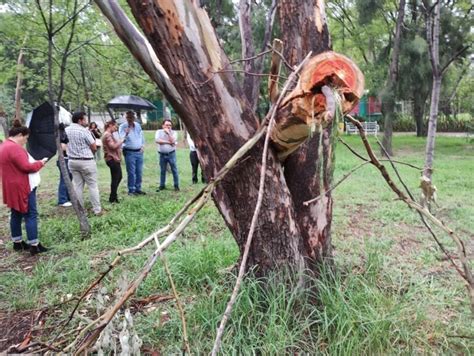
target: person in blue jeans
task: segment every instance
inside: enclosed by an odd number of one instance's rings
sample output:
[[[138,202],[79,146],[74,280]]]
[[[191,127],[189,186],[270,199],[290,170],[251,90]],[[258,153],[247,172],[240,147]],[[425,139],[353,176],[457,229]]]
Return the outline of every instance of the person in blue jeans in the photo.
[[[142,191],[142,181],[144,145],[145,143],[142,129],[139,123],[135,121],[135,113],[129,110],[126,114],[126,122],[120,125],[119,130],[119,136],[125,141],[122,148],[126,166],[127,174],[128,195],[145,195],[146,193]]]
[[[58,205],[64,207],[68,207],[72,206],[67,188],[65,183],[64,178],[61,172],[59,164],[59,158],[57,161],[57,166],[59,170],[60,174],[60,179],[58,187]],[[69,177],[72,182],[72,175],[69,170],[68,163],[67,149],[67,145],[69,141],[67,136],[65,132],[65,125],[61,122],[58,127],[60,140],[66,167]]]
[[[177,134],[176,132],[172,130],[172,122],[168,119],[164,119],[162,126],[162,129],[157,130],[155,137],[155,141],[158,146],[160,169],[160,184],[157,191],[165,190],[167,164],[169,164],[172,172],[175,191],[179,191],[179,178],[176,161],[176,156]]]
[[[34,177],[34,174],[43,168],[48,159],[47,157],[39,161],[30,158],[27,152],[23,147],[27,142],[30,132],[29,128],[22,126],[18,120],[14,120],[13,126],[9,131],[9,136],[4,143],[0,146],[0,167],[1,185],[4,204],[11,209],[10,224],[11,238],[13,242],[13,250],[18,251],[29,250],[32,256],[49,250],[39,243],[38,233],[38,215],[36,197],[36,188],[39,183],[38,177]],[[28,242],[23,241],[21,224],[24,218]]]

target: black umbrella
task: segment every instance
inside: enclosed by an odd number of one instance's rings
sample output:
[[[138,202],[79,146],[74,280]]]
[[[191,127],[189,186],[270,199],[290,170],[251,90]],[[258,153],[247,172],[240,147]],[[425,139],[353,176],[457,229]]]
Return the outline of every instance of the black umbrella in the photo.
[[[28,139],[27,148],[28,152],[37,160],[39,160],[46,157],[49,158],[53,157],[56,153],[57,147],[56,147],[54,127],[54,114],[53,107],[47,102],[45,102],[32,111],[27,119],[27,125],[31,131]]]
[[[136,111],[145,110],[157,110],[156,106],[149,101],[140,97],[132,95],[124,95],[122,96],[118,96],[109,101],[107,105],[108,109],[127,109]]]

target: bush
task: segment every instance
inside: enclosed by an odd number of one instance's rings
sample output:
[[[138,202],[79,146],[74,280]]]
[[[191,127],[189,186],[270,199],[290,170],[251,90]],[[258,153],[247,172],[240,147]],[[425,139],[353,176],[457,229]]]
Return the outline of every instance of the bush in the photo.
[[[441,114],[438,116],[437,131],[440,132],[469,132],[473,130],[474,126],[474,120],[469,113],[461,113],[456,116],[456,118],[453,116],[448,116]],[[393,132],[411,132],[416,131],[416,126],[414,118],[412,116],[404,115],[399,115],[397,119],[393,123]],[[426,128],[428,124],[428,117],[424,122]],[[383,120],[380,121],[380,127],[383,128]]]

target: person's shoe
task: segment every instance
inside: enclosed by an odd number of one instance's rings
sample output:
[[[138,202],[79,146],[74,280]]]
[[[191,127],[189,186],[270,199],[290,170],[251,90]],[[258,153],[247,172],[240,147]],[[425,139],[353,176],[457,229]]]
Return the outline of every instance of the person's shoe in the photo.
[[[129,192],[128,195],[131,196],[135,196],[138,194],[135,192]]]
[[[101,216],[105,214],[105,212],[102,208],[102,210],[98,212],[94,212],[94,215],[97,217]]]
[[[33,256],[40,253],[46,252],[49,250],[40,243],[36,244],[38,245],[30,245],[29,248],[30,254]]]
[[[29,250],[29,245],[25,242],[23,240],[19,242],[14,242],[13,245],[13,249],[18,252],[25,251]]]
[[[164,186],[160,186],[156,191],[157,192],[159,192],[166,189],[165,188]]]
[[[109,203],[119,203],[119,200],[116,198],[112,199],[109,199]]]
[[[180,191],[180,188],[178,187],[174,187],[175,192],[176,191]]]
[[[70,202],[66,202],[62,204],[58,204],[62,207],[68,207],[72,206],[72,203]]]
[[[142,191],[136,191],[135,194],[138,195],[146,195],[146,193]]]

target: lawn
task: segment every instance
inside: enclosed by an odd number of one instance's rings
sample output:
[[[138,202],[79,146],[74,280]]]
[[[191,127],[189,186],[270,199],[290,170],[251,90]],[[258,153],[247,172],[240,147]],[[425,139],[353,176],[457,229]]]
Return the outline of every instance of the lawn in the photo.
[[[367,166],[355,173],[334,191],[333,243],[335,247],[336,276],[326,272],[311,290],[294,289],[276,281],[264,288],[261,282],[249,279],[245,282],[223,341],[223,354],[267,354],[302,353],[361,354],[435,353],[474,354],[474,325],[462,280],[443,257],[419,220],[418,215],[397,200],[375,168]],[[0,351],[14,342],[21,342],[32,324],[32,317],[39,308],[50,306],[39,318],[44,323],[40,332],[37,319],[33,324],[33,334],[45,341],[51,339],[58,325],[72,309],[74,303],[65,301],[80,294],[108,265],[119,249],[132,246],[169,221],[184,202],[198,192],[202,184],[192,185],[188,149],[178,149],[178,162],[181,184],[181,192],[168,191],[156,192],[159,177],[156,149],[152,143],[153,132],[147,132],[143,190],[147,196],[132,197],[126,196],[126,179],[121,183],[118,206],[107,203],[110,178],[108,169],[103,160],[98,162],[101,199],[107,213],[100,217],[90,217],[93,233],[91,238],[82,241],[72,209],[55,206],[58,172],[54,161],[42,171],[42,181],[38,194],[41,241],[53,250],[37,258],[14,253],[8,238],[8,210],[2,205],[0,216],[0,310],[0,329],[6,328],[0,338]],[[237,247],[213,204],[209,203],[184,233],[165,253],[186,313],[191,350],[197,354],[210,352],[217,326],[234,282],[234,277],[230,272],[238,257]],[[474,145],[461,138],[438,137],[436,144],[434,182],[438,189],[438,206],[434,207],[434,213],[463,237],[471,259],[474,253]],[[172,293],[163,267],[158,263],[128,305],[132,313],[134,326],[127,329],[139,336],[146,350],[157,350],[164,355],[181,351],[181,323],[173,300],[145,303],[149,296],[168,296]],[[151,247],[141,252],[128,256],[80,308],[69,329],[85,323],[112,302],[126,283],[140,270],[151,251]],[[423,165],[425,139],[397,135],[393,140],[396,158],[419,166]],[[335,181],[360,162],[342,145],[337,145]],[[418,195],[419,171],[401,165],[400,171],[409,187]],[[118,336],[126,319],[121,312],[108,331],[119,346]],[[359,151],[364,152],[357,136],[343,138]],[[454,252],[454,244],[439,231],[442,241]],[[167,186],[171,187],[172,177],[168,173]]]

